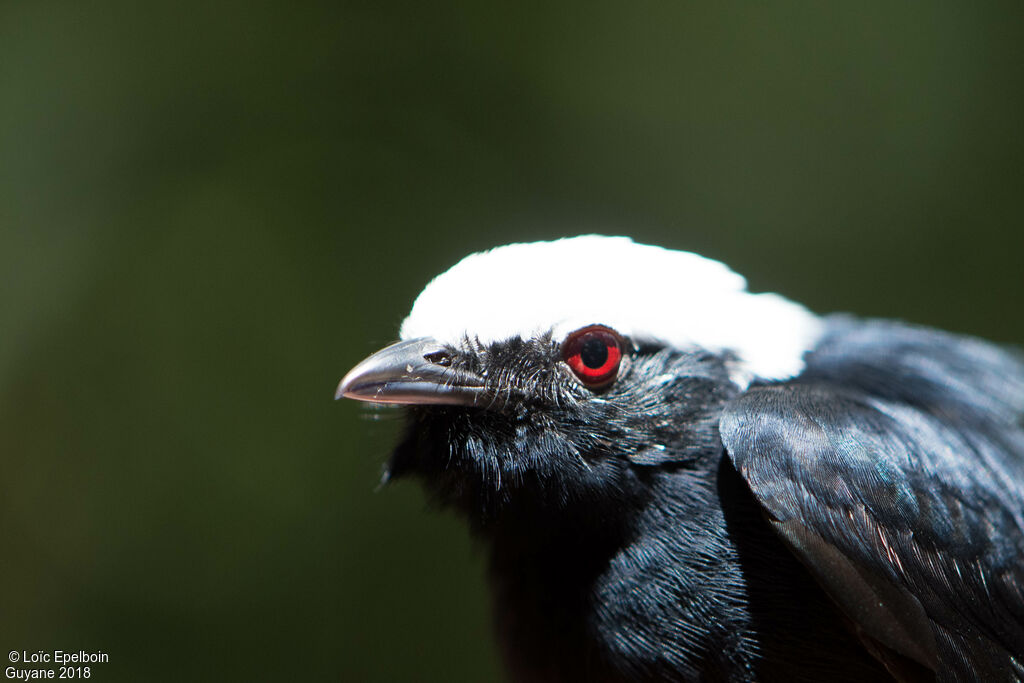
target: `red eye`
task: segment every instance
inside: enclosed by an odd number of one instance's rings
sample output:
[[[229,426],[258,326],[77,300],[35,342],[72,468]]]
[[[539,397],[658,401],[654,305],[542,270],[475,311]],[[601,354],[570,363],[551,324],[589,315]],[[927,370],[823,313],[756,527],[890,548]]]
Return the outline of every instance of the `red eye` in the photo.
[[[599,387],[613,380],[618,371],[622,355],[622,343],[618,334],[606,327],[596,325],[584,328],[570,334],[562,346],[563,359],[581,381],[589,387]]]

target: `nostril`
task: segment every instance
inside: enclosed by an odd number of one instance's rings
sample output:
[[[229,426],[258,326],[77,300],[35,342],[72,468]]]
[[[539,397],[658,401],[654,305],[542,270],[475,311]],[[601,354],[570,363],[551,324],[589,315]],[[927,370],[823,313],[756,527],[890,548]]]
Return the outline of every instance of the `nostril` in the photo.
[[[452,359],[449,353],[444,350],[440,350],[423,355],[423,358],[428,361],[434,364],[446,367],[451,366]]]

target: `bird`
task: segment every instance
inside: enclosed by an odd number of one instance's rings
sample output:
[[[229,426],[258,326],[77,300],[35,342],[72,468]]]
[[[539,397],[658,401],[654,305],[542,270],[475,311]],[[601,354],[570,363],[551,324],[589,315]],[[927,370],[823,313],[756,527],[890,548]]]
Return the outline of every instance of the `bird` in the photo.
[[[495,635],[509,677],[516,681],[1024,681],[1024,356],[1019,349],[905,322],[816,313],[775,293],[751,293],[743,277],[713,259],[617,237],[583,235],[543,242],[509,244],[468,256],[427,284],[400,327],[399,341],[367,357],[343,377],[335,395],[401,410],[405,420],[383,478],[419,479],[434,502],[463,516],[486,556]]]

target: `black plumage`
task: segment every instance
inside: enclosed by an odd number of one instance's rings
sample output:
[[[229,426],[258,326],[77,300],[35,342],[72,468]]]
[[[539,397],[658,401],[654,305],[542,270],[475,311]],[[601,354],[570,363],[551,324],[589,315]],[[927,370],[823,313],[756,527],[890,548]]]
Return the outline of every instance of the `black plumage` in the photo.
[[[889,323],[867,323],[838,319],[809,360],[804,374],[789,382],[752,388],[726,408],[720,427],[729,456],[768,513],[772,523],[829,592],[856,621],[870,648],[883,658],[911,658],[951,680],[1015,680],[1024,675],[1020,654],[1024,653],[1024,477],[1024,370],[1010,354],[975,340]]]
[[[407,403],[408,426],[388,465],[388,477],[419,476],[438,502],[461,512],[487,547],[498,637],[513,677],[526,681],[721,681],[1024,680],[1024,365],[1019,354],[981,341],[913,326],[835,316],[824,320],[824,334],[806,355],[803,372],[789,379],[737,384],[731,354],[680,348],[641,339],[624,340],[625,358],[612,384],[590,388],[568,369],[561,342],[550,335],[482,343],[468,336],[459,343],[415,348],[420,366],[356,368],[338,392],[358,398]],[[429,373],[436,391],[459,391],[455,399],[407,388]],[[387,353],[407,358],[409,346]],[[590,350],[592,366],[605,357]]]

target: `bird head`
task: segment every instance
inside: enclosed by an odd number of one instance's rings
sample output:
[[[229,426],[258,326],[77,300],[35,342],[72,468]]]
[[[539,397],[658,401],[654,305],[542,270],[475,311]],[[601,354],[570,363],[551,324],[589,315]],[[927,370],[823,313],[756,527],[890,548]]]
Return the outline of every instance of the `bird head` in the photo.
[[[626,238],[589,235],[549,242],[509,245],[469,256],[435,279],[421,293],[401,328],[401,340],[360,362],[341,381],[336,396],[407,408],[406,432],[388,463],[387,476],[420,475],[441,501],[457,505],[483,525],[509,512],[598,510],[608,501],[624,506],[643,499],[651,471],[683,467],[721,451],[716,425],[723,404],[752,381],[788,378],[801,370],[801,357],[819,333],[820,321],[802,307],[773,294],[748,294],[744,279],[718,262],[690,253],[637,244]]]

